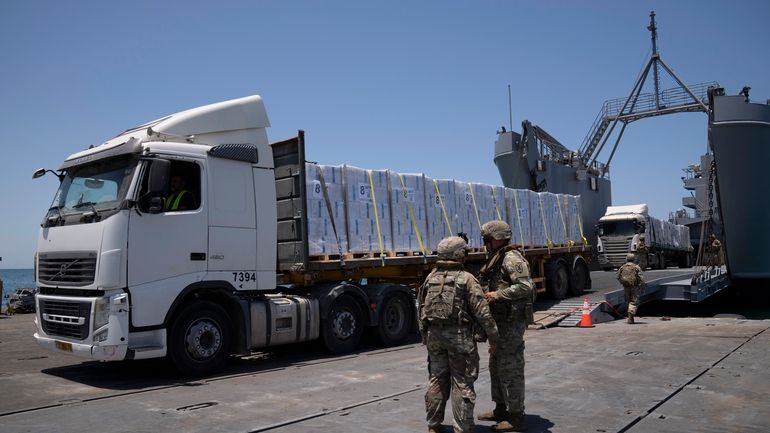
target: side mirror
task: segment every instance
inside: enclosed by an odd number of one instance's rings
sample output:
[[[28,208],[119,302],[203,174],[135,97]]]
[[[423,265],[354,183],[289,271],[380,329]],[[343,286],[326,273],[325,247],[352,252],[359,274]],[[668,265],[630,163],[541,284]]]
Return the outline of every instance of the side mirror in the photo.
[[[155,196],[150,199],[149,203],[148,212],[152,214],[155,214],[160,213],[163,211],[163,207],[164,203],[163,198],[159,196]]]
[[[158,159],[153,161],[150,167],[148,183],[148,191],[151,196],[164,196],[167,192],[169,182],[170,166],[170,160]]]

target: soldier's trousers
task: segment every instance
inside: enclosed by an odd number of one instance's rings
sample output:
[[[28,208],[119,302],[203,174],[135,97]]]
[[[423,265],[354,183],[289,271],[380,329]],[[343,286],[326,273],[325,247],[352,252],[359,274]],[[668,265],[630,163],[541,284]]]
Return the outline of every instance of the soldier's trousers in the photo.
[[[491,396],[496,405],[505,407],[508,412],[514,414],[524,414],[525,385],[524,370],[525,365],[524,354],[524,341],[523,337],[526,326],[524,320],[513,320],[509,318],[496,318],[499,335],[497,349],[489,358],[489,368],[491,380]]]
[[[628,314],[632,315],[636,315],[637,309],[639,304],[639,300],[641,289],[641,287],[637,285],[637,286],[624,287],[624,295],[625,301],[627,305],[627,310]]]
[[[473,414],[476,396],[474,388],[474,383],[478,376],[479,358],[476,344],[470,327],[462,326],[432,327],[427,332],[426,344],[428,349],[428,357],[429,381],[425,397],[427,420],[429,426],[438,426],[443,422],[446,403],[451,397],[453,417],[453,426],[456,433],[472,431],[474,425]]]

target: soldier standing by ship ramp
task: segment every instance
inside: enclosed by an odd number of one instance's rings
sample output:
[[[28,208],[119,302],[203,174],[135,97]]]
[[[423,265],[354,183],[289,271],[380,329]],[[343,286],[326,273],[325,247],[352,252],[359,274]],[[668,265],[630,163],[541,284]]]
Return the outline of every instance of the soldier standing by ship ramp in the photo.
[[[474,383],[478,376],[479,358],[476,341],[473,336],[473,323],[478,323],[489,336],[489,353],[495,352],[498,332],[481,288],[475,277],[464,269],[463,263],[467,253],[467,244],[462,238],[454,236],[443,239],[438,245],[438,262],[418,291],[419,330],[428,350],[429,381],[425,399],[429,433],[439,433],[446,403],[451,398],[455,433],[470,433],[474,427],[473,412],[476,398]]]
[[[625,301],[627,305],[627,323],[633,324],[636,313],[639,303],[639,299],[644,282],[643,273],[640,267],[634,263],[635,255],[629,252],[626,257],[627,262],[618,269],[617,278],[623,287]]]
[[[530,277],[529,264],[522,254],[510,245],[512,232],[509,225],[500,219],[486,222],[480,229],[486,247],[491,256],[481,270],[481,279],[487,300],[490,304],[490,311],[497,325],[499,336],[497,350],[489,357],[489,368],[491,379],[491,395],[496,407],[491,411],[480,414],[478,420],[497,421],[491,430],[501,432],[526,430],[526,422],[524,410],[525,385],[524,368],[524,334],[528,323],[532,323],[532,305],[534,298],[534,283]]]

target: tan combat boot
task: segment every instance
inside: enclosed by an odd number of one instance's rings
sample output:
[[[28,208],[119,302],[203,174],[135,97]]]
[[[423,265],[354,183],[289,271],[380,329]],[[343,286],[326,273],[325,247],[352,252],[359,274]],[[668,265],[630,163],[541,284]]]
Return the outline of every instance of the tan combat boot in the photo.
[[[496,432],[523,432],[527,430],[526,418],[523,413],[516,413],[514,414],[510,414],[505,420],[501,421],[494,425],[491,429]]]
[[[496,405],[494,409],[495,410],[484,412],[478,415],[477,419],[484,421],[491,421],[500,422],[505,420],[509,417],[505,406],[501,405]]]
[[[428,433],[441,433],[442,431],[442,425],[438,425],[436,426],[429,426],[428,429]]]
[[[635,323],[634,319],[634,315],[632,314],[628,314],[627,324],[633,324]]]

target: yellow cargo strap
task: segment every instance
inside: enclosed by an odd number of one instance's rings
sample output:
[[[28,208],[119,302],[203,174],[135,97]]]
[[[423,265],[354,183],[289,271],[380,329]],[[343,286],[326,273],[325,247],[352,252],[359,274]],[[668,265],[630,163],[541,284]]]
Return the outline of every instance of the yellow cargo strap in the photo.
[[[380,223],[378,213],[378,209],[376,200],[376,196],[373,183],[372,170],[367,170],[370,187],[370,192],[371,192],[377,231],[380,254],[380,257],[382,261],[382,266],[385,266],[383,244]]]
[[[498,202],[496,198],[495,190],[494,186],[490,185],[491,195],[492,195],[493,203],[495,207],[497,218],[499,220],[503,220],[498,206]]]
[[[435,189],[442,211],[443,215],[449,234],[451,235],[454,233],[451,227],[445,208],[441,194],[439,189],[438,184],[436,179],[433,180]]]
[[[513,191],[514,199],[516,214],[517,222],[520,234],[522,249],[523,250],[525,246],[523,237],[523,233],[520,214],[519,210],[518,199],[518,195],[516,190],[511,190]]]
[[[406,200],[410,218],[414,230],[416,234],[421,253],[425,258],[425,251],[420,232],[419,228],[416,222],[416,220],[411,202],[407,198],[407,192],[403,178],[403,177],[400,173],[398,174],[404,197]]]
[[[480,219],[476,202],[475,197],[473,186],[471,183],[467,183],[470,190],[474,209],[474,213],[476,217],[478,226],[479,226],[479,230],[481,231],[481,226]]]
[[[588,243],[586,238],[584,235],[581,216],[580,213],[581,209],[579,208],[578,207],[576,214],[578,224],[582,241],[584,247],[589,244]]]
[[[574,245],[574,242],[570,239],[567,238],[567,228],[566,223],[561,205],[559,198],[559,196],[557,193],[556,197],[557,201],[557,205],[559,209],[560,218],[564,229],[564,234],[567,239],[567,246],[570,247]]]
[[[542,201],[542,197],[539,192],[538,195],[538,203],[544,230],[546,236],[547,242],[546,242],[549,254],[550,254],[550,250],[553,245],[553,243],[549,235],[547,226],[545,220]]]

